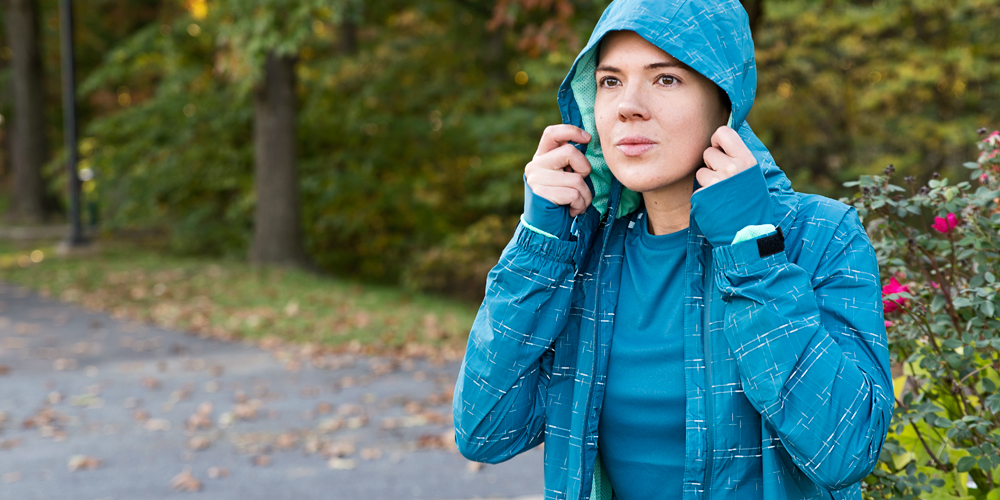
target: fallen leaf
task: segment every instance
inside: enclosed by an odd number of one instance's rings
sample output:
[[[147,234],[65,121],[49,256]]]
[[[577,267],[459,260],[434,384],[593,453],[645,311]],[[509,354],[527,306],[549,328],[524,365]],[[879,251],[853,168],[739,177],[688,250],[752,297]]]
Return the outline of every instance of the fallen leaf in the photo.
[[[202,429],[210,429],[212,426],[212,421],[211,414],[213,410],[213,404],[207,401],[200,404],[196,410],[195,413],[188,417],[186,424],[187,431],[194,431]]]
[[[357,463],[354,459],[332,458],[328,462],[328,468],[335,470],[352,470],[356,467]]]
[[[196,436],[189,439],[188,443],[188,447],[193,450],[202,450],[206,449],[211,445],[211,441],[208,437],[202,436]]]
[[[0,450],[8,450],[20,446],[24,441],[20,438],[15,438],[11,439],[5,440],[0,441]]]
[[[274,442],[274,446],[280,449],[285,451],[289,450],[293,448],[297,445],[298,438],[295,434],[290,432],[286,432],[278,435]]]
[[[186,468],[171,480],[170,485],[172,489],[189,492],[197,492],[201,490],[202,482],[193,476],[190,468]]]
[[[140,380],[140,384],[145,388],[151,390],[159,390],[162,386],[162,382],[158,379],[151,377],[144,377]]]
[[[74,472],[80,470],[95,470],[99,468],[103,465],[103,461],[94,457],[83,455],[74,455],[69,460],[67,465],[69,472]]]
[[[145,423],[144,428],[148,431],[169,431],[171,428],[171,424],[168,420],[164,419],[154,418],[155,419],[150,419]]]
[[[132,412],[132,416],[133,420],[139,423],[144,423],[150,419],[150,415],[148,411],[140,409],[137,409]]]
[[[76,369],[77,363],[75,359],[69,358],[59,358],[54,361],[53,366],[54,370],[59,371],[68,371]]]
[[[210,479],[220,479],[225,478],[230,476],[230,469],[223,467],[217,467],[213,466],[208,469],[207,474]]]
[[[257,455],[252,458],[251,463],[255,466],[269,466],[271,463],[271,459],[269,455]]]

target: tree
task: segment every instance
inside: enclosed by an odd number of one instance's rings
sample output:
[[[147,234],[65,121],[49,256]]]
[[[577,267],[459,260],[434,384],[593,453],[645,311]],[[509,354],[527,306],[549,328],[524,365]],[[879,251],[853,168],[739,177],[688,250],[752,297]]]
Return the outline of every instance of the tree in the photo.
[[[297,165],[296,160],[296,131],[295,58],[271,50],[266,57],[262,79],[254,91],[254,167],[256,199],[253,239],[249,259],[256,263],[301,264],[305,261],[305,253],[302,245]]]
[[[257,263],[304,264],[306,259],[301,233],[298,175],[296,160],[296,127],[297,115],[295,75],[296,58],[300,50],[313,38],[316,31],[312,24],[325,18],[333,21],[342,29],[341,50],[348,53],[356,52],[355,16],[360,10],[360,3],[354,0],[293,2],[289,0],[227,0],[218,3],[214,16],[220,24],[220,41],[236,63],[237,73],[247,73],[254,85],[255,133],[255,181],[256,203],[250,260]],[[207,9],[204,0],[191,0],[192,12],[197,19],[199,10]]]
[[[13,175],[12,203],[9,214],[12,220],[19,222],[34,223],[42,222],[44,215],[43,198],[42,167],[46,159],[45,124],[43,104],[42,67],[39,48],[38,17],[38,0],[3,0],[5,27],[11,52],[13,112],[10,118],[12,132],[9,141],[11,152],[10,164]]]

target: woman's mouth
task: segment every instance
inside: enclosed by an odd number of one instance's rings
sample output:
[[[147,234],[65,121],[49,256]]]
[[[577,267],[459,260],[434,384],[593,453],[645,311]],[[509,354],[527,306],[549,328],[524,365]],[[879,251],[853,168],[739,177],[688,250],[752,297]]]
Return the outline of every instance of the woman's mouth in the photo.
[[[653,148],[657,143],[651,139],[641,136],[629,136],[618,141],[615,146],[621,153],[628,157],[635,157],[640,156]]]

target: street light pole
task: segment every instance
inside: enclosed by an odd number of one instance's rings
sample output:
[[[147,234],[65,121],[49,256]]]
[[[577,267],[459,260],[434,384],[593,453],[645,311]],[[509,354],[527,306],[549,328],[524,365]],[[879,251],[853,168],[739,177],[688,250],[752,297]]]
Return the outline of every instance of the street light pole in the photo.
[[[71,0],[60,0],[60,31],[62,74],[64,122],[64,132],[67,167],[69,196],[70,234],[66,243],[70,247],[82,246],[87,243],[82,231],[80,212],[80,181],[77,169],[77,129],[75,95],[74,55],[73,40],[73,17]]]

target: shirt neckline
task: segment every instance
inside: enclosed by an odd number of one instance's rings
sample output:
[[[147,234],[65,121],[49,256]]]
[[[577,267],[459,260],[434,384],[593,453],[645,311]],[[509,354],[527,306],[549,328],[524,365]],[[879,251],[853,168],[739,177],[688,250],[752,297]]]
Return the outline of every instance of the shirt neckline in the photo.
[[[653,235],[649,233],[648,226],[648,216],[646,210],[644,209],[638,212],[636,224],[629,230],[637,240],[640,246],[655,251],[676,250],[684,248],[686,245],[689,227],[672,233],[661,235]]]

